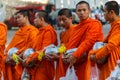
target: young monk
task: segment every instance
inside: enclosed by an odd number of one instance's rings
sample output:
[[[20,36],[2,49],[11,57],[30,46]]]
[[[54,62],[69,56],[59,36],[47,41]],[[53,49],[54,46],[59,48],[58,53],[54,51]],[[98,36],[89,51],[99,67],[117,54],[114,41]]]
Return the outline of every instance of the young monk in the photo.
[[[92,61],[97,63],[98,65],[98,67],[100,71],[99,79],[101,80],[105,80],[106,78],[110,76],[110,74],[115,67],[117,63],[116,63],[118,59],[119,61],[120,57],[120,52],[119,54],[120,50],[120,23],[119,10],[119,6],[117,2],[115,1],[110,1],[106,3],[104,9],[104,16],[107,22],[108,21],[109,21],[111,25],[111,28],[109,32],[107,37],[103,40],[104,43],[108,43],[105,46],[95,51],[93,50],[94,51],[90,51],[90,53],[92,56],[90,57]],[[103,60],[104,57],[104,62]],[[102,63],[101,61],[102,59]]]
[[[68,34],[70,34],[73,27],[74,27],[76,26],[72,24],[72,14],[70,10],[66,8],[61,9],[58,13],[58,20],[59,24],[63,27],[63,30],[60,34],[60,38],[61,44],[67,45],[67,44],[69,41],[70,35]]]
[[[74,48],[78,48],[77,51],[76,51],[69,56],[65,57],[67,59],[65,60],[68,64],[69,63],[70,66],[74,65],[77,77],[78,77],[78,80],[85,80],[86,75],[85,75],[87,60],[87,55],[89,51],[92,47],[95,42],[100,41],[101,41],[103,37],[102,26],[100,22],[96,20],[90,18],[89,16],[90,12],[90,8],[89,4],[85,1],[80,1],[76,6],[76,12],[77,14],[80,19],[80,20],[79,24],[75,27],[73,29],[70,35],[70,38],[68,44],[66,46],[67,50],[70,49]],[[62,71],[63,70],[59,70],[58,75],[59,73],[58,77],[59,76],[56,80],[59,80],[59,78],[66,74],[66,70]],[[62,64],[61,64],[61,65],[65,66]],[[61,73],[62,72],[64,73]]]
[[[28,67],[28,72],[31,76],[31,80],[54,80],[54,72],[55,74],[54,70],[55,72],[54,67],[54,62],[52,61],[48,61],[48,60],[44,58],[41,60],[38,59],[39,54],[41,54],[40,52],[47,46],[51,44],[57,45],[57,36],[55,31],[52,27],[52,26],[48,24],[48,13],[45,11],[44,10],[36,12],[35,17],[35,18],[34,22],[37,27],[39,27],[39,33],[38,33],[34,43],[33,48],[34,48],[36,52],[29,56],[26,61],[26,65],[33,61],[33,62],[37,64],[36,66],[32,67],[32,69],[29,69]],[[43,55],[47,56],[46,55],[46,54],[43,53]]]
[[[1,60],[0,65],[0,73],[1,71],[0,76],[0,80],[2,79],[2,74],[4,71],[4,59],[3,61],[4,54],[5,46],[7,39],[7,27],[4,23],[0,22],[0,35],[1,33],[0,38],[0,62]]]
[[[60,34],[60,44],[62,44],[66,46],[68,43],[70,38],[70,34],[72,30],[76,25],[72,24],[72,13],[69,9],[65,8],[61,9],[58,13],[58,22],[63,28],[63,30]],[[58,74],[60,73],[58,73],[60,69],[61,68],[63,68],[60,63],[62,63],[62,55],[60,55],[60,58],[58,62],[57,61],[56,74],[56,78],[58,78]],[[64,66],[65,66],[65,65],[64,64]],[[67,67],[66,66],[66,68],[67,68]],[[61,67],[60,67],[60,66],[61,66]]]
[[[8,51],[8,50],[14,47],[18,48],[19,49],[17,53],[15,53],[19,56],[22,52],[28,48],[31,48],[32,46],[33,40],[36,36],[38,32],[38,29],[33,26],[29,23],[28,14],[29,13],[25,10],[21,10],[17,12],[16,15],[16,19],[19,26],[20,27],[18,31],[17,31],[9,44],[6,49],[6,54]],[[5,65],[5,68],[6,72],[4,78],[4,80],[20,80],[22,71],[22,69],[21,69],[22,67],[18,68],[14,67],[16,66],[8,63],[10,62],[13,63],[15,62],[11,61],[11,59],[7,61]],[[6,56],[7,58],[7,53]]]

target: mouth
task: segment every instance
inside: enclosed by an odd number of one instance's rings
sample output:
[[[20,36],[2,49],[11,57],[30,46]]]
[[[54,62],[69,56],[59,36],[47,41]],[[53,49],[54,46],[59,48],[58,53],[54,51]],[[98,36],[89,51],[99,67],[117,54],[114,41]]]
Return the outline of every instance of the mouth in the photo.
[[[18,25],[21,23],[17,22]]]
[[[33,23],[36,25],[36,22]]]
[[[80,17],[83,17],[83,15],[80,15]]]
[[[83,18],[83,16],[79,16],[79,18]]]
[[[60,25],[64,27],[66,26],[64,25]]]

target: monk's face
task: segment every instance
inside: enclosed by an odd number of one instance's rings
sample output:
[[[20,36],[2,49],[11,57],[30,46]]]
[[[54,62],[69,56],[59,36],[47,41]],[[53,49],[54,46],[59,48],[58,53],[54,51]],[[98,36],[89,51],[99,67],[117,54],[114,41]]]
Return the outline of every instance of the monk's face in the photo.
[[[112,13],[111,15],[111,11],[108,11],[106,5],[104,8],[104,17],[106,20],[107,21],[111,22],[113,18]]]
[[[83,3],[84,4],[78,4],[76,7],[76,12],[78,16],[80,19],[80,20],[84,20],[88,18],[90,13],[90,9],[87,4]]]
[[[35,16],[34,22],[35,26],[40,27],[42,21],[41,20],[38,15],[38,13],[36,13]]]
[[[58,16],[58,22],[63,28],[68,29],[69,28],[71,23],[72,23],[72,17],[69,18],[64,15],[60,15],[62,16]]]
[[[27,17],[23,16],[23,15],[19,13],[16,15],[16,19],[18,26],[22,26],[26,23]]]

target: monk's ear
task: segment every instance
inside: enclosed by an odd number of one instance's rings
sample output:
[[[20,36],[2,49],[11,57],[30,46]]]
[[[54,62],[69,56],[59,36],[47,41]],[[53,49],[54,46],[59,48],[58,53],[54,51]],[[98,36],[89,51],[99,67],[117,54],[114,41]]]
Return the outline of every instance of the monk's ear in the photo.
[[[91,9],[89,8],[90,13],[91,13]]]
[[[45,21],[43,17],[41,17],[41,21]]]
[[[25,16],[26,19],[29,19],[27,18],[29,17]]]
[[[91,13],[91,9],[89,8],[88,7],[89,15]]]
[[[72,20],[73,18],[73,16],[69,18]]]
[[[116,13],[112,10],[109,11],[109,12],[111,15]]]

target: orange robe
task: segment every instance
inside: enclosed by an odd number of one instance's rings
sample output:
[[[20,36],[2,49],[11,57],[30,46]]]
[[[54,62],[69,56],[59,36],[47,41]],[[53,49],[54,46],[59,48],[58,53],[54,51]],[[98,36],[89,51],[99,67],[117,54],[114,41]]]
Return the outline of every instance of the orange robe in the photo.
[[[76,25],[72,25],[70,27],[68,30],[65,30],[65,31],[61,32],[61,34],[60,34],[60,43],[65,45],[65,46],[68,44],[70,38],[70,35],[73,29]],[[64,68],[66,70],[67,67],[69,66],[64,64],[64,67],[63,67],[63,62],[62,62],[62,54],[60,56],[59,60],[58,59],[57,66],[56,66],[56,79],[59,78],[59,74],[63,74],[64,77],[64,72],[61,72],[61,70],[64,71]],[[60,71],[59,71],[60,70]]]
[[[3,61],[4,54],[5,46],[7,39],[7,26],[5,24],[1,23],[0,24],[0,62],[1,60],[0,65],[0,72],[5,72],[4,71],[3,68],[4,70],[4,59]],[[2,74],[0,73],[0,80],[1,80]]]
[[[36,36],[38,32],[38,29],[31,25],[27,26],[24,26],[20,27],[20,28],[15,34],[10,43],[6,49],[6,51],[7,53],[9,49],[13,47],[15,47],[19,49],[18,53],[16,54],[19,54],[28,48],[31,48],[33,44],[33,40]],[[5,79],[3,80],[20,80],[22,71],[22,67],[19,67],[22,65],[18,64],[20,66],[18,67],[9,65],[11,64],[6,64],[5,67],[6,72],[5,75]]]
[[[117,60],[119,60],[120,58],[120,18],[115,21],[111,23],[111,29],[107,37],[105,38],[103,42],[107,43],[105,46],[95,51],[91,51],[90,54],[95,54],[96,55],[96,59],[98,60],[106,56],[108,56],[107,60],[108,61],[103,64],[102,65],[98,64],[98,67],[100,71],[100,80],[105,80],[108,76],[109,78],[111,71],[112,73],[112,69],[113,71],[116,65]]]
[[[76,25],[71,25],[69,29],[61,32],[60,37],[60,43],[65,45],[66,46],[69,41],[70,37],[70,34],[72,30]]]
[[[45,59],[41,60],[43,61],[37,61],[37,66],[33,67],[35,68],[29,69],[28,70],[28,71],[31,76],[31,80],[53,80],[55,71],[54,68],[54,62],[53,61],[49,61]],[[49,25],[47,26],[45,26],[39,29],[39,32],[36,38],[35,43],[33,47],[36,51],[40,51],[41,50],[45,47],[51,44],[57,45],[57,36],[55,30]],[[39,59],[38,58],[38,53],[35,53],[29,56],[30,57],[26,60],[29,62],[28,60],[29,60],[34,57],[35,60]]]
[[[84,53],[88,53],[91,48],[92,48],[94,43],[98,41],[101,41],[103,37],[102,27],[101,23],[96,20],[89,18],[86,20],[82,21],[75,27],[73,29],[70,35],[70,38],[68,44],[66,45],[67,49],[78,48],[78,50],[72,54],[73,56],[79,59],[83,54],[84,56]],[[85,80],[85,72],[87,60],[86,58],[86,61],[82,62],[82,63],[80,62],[76,63],[75,66],[76,73],[78,77],[78,80]],[[57,74],[56,77],[57,75],[56,80],[59,80],[60,77],[65,76],[66,69],[65,68],[63,69],[64,68],[59,68],[58,76]],[[64,66],[64,64],[59,64],[62,65]]]

